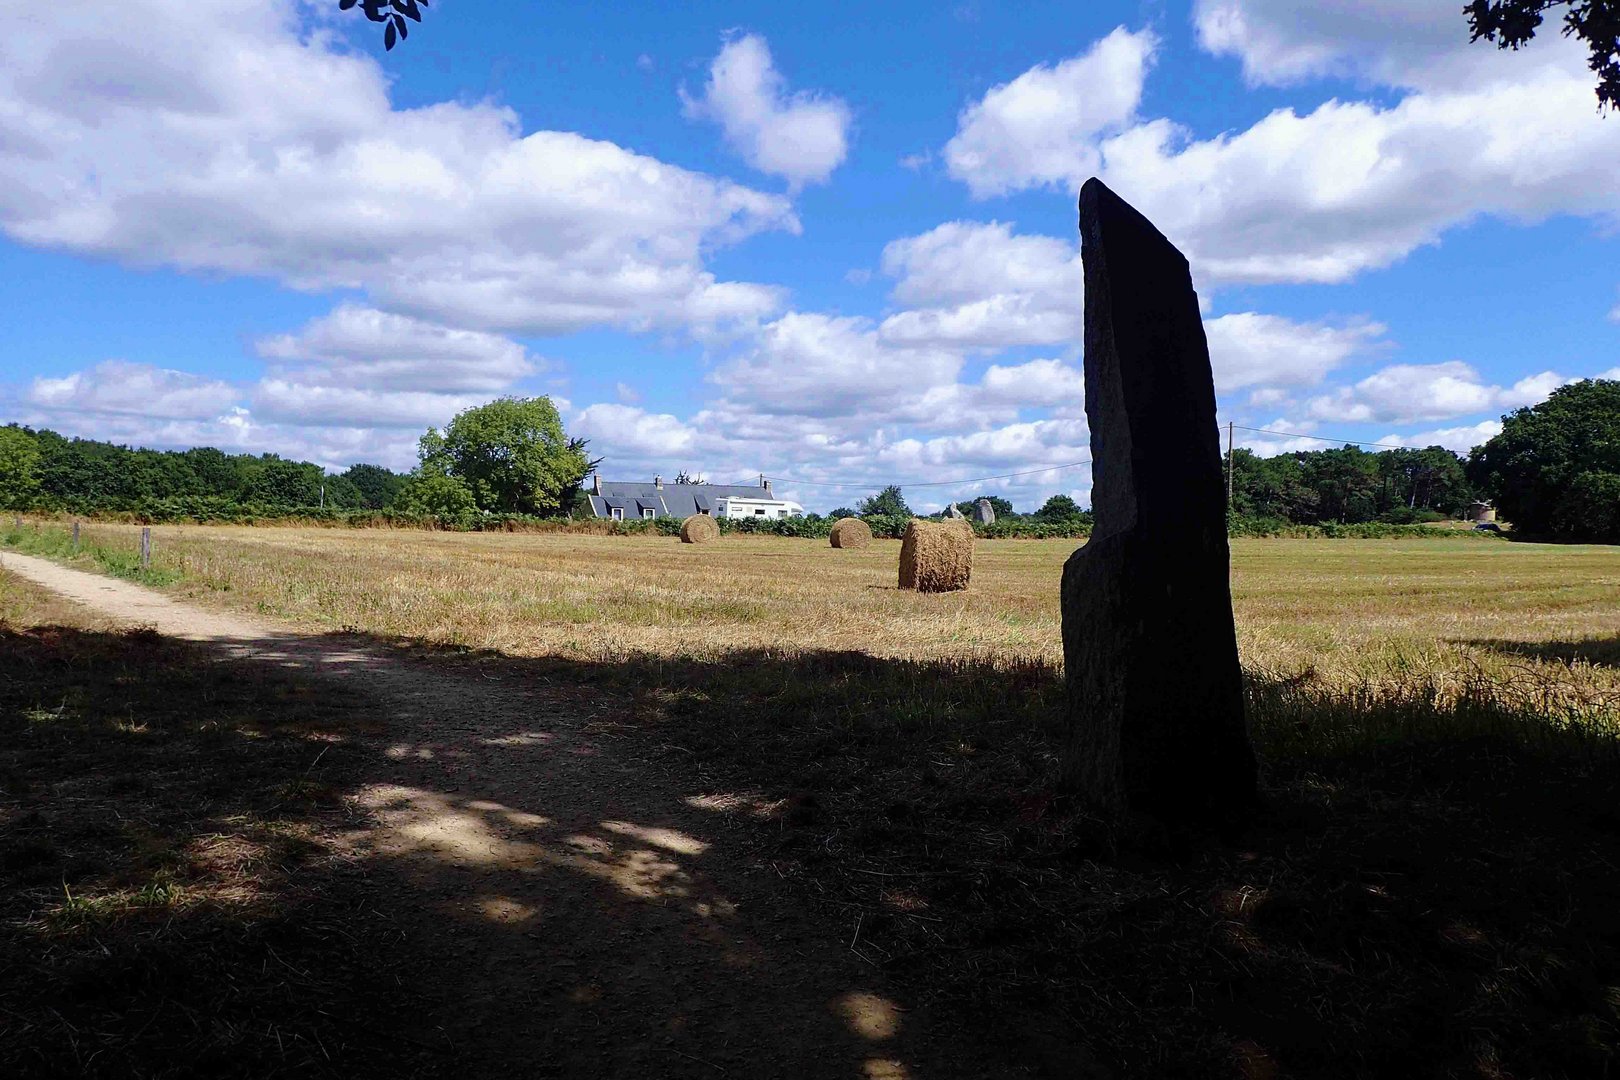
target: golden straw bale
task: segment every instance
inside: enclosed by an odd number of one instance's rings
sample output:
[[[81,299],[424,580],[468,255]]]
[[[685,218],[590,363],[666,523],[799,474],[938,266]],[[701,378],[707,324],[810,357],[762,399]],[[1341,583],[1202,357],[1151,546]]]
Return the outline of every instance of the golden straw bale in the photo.
[[[685,519],[681,525],[680,536],[682,543],[695,544],[706,543],[720,538],[720,528],[717,522],[711,515],[695,514]]]
[[[873,537],[870,527],[859,518],[848,517],[839,519],[833,526],[830,535],[830,543],[833,548],[863,550],[870,547]]]
[[[899,584],[901,588],[931,593],[962,590],[968,587],[971,571],[974,537],[971,524],[965,521],[948,521],[938,522],[913,519],[907,526],[903,535],[899,566]]]

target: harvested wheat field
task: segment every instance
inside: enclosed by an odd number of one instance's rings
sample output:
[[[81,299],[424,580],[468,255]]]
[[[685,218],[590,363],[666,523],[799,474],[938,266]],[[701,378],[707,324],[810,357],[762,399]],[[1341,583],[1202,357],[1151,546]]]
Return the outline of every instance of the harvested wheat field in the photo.
[[[12,813],[39,813],[21,854],[30,933],[90,965],[129,961],[169,921],[168,888],[188,903],[178,928],[207,947],[199,981],[157,986],[202,1018],[231,1056],[361,1074],[492,1075],[510,1044],[577,1075],[1052,1076],[1584,1076],[1620,1066],[1620,815],[1620,550],[1476,539],[1397,541],[1235,541],[1233,577],[1239,636],[1267,805],[1248,826],[1217,838],[1107,829],[1057,783],[1054,717],[1061,690],[1057,581],[1072,542],[980,541],[970,591],[928,596],[895,588],[896,541],[841,552],[815,541],[728,536],[697,549],[674,538],[185,527],[155,527],[151,569],[132,564],[135,529],[95,525],[73,565],[151,582],[166,596],[286,630],[307,650],[354,650],[392,672],[368,708],[365,675],[334,696],[257,644],[223,670],[91,623],[67,632],[42,627],[81,618],[23,590],[1,603],[16,669],[2,699],[12,757],[50,730],[52,751],[0,762],[0,778],[34,770]],[[61,712],[138,743],[156,730],[204,755],[245,727],[252,752],[203,804],[153,809],[151,789],[83,780]],[[121,1027],[64,980],[0,986],[0,1005],[26,1020],[0,1049],[33,1048],[71,1023],[106,1060],[184,1061],[191,1048],[142,1012]],[[70,779],[81,805],[119,806],[126,819],[180,822],[195,837],[153,861],[164,828],[64,838],[43,799]],[[284,843],[305,854],[211,870],[196,845]],[[264,893],[296,897],[299,922],[268,941],[256,930]],[[302,974],[226,993],[233,961],[274,973],[270,948]],[[65,535],[45,526],[7,534],[9,549],[67,557]],[[412,986],[409,1020],[392,1004],[349,987]],[[176,694],[147,694],[161,660],[182,673]],[[307,730],[337,748],[323,757],[286,749]],[[340,1023],[321,1002],[343,998],[373,1010]],[[176,728],[176,712],[223,710],[228,718]]]

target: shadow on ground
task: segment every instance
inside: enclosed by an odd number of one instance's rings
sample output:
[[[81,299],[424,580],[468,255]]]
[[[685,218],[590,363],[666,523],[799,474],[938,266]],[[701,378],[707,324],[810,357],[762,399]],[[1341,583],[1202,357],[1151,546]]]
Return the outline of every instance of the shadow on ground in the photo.
[[[1530,642],[1506,640],[1475,640],[1461,643],[1490,650],[1506,655],[1542,661],[1554,661],[1569,665],[1583,663],[1601,667],[1620,668],[1620,634],[1608,636],[1599,636],[1572,641]]]
[[[1043,663],[895,662],[857,653],[739,650],[705,660],[524,658],[341,635],[297,642],[227,661],[199,646],[60,630],[4,633],[5,875],[13,975],[0,975],[4,1060],[45,1062],[63,1074],[210,1075],[224,1053],[243,1077],[290,1071],[370,1075],[981,1077],[986,1076],[1586,1076],[1614,1069],[1620,1004],[1620,760],[1613,737],[1471,702],[1347,696],[1307,679],[1250,678],[1250,705],[1267,777],[1268,805],[1243,833],[1217,838],[1104,828],[1053,783],[1058,675]],[[122,824],[135,819],[176,857],[170,880],[207,898],[177,909],[124,901],[95,916],[62,915],[59,879],[77,895],[122,895],[153,880]],[[319,856],[251,855],[251,896],[214,895],[221,872],[188,854],[224,838],[261,836],[302,835]],[[81,727],[51,727],[55,698],[84,693]],[[172,717],[163,747],[146,751],[152,713]],[[86,791],[99,826],[59,809]],[[326,703],[306,716],[284,705],[288,694]],[[257,688],[247,699],[220,691],[225,676]],[[345,727],[382,706],[379,732]]]

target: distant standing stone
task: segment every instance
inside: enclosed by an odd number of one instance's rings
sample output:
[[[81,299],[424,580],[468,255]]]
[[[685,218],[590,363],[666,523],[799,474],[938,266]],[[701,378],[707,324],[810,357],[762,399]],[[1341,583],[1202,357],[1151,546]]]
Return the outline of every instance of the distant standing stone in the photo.
[[[992,504],[987,498],[982,498],[977,501],[975,508],[975,520],[979,523],[985,525],[994,524],[996,517]]]
[[[1085,287],[1085,405],[1091,432],[1095,525],[1090,541],[1068,559],[1062,581],[1062,618],[1067,684],[1067,772],[1088,799],[1107,810],[1139,810],[1166,821],[1196,822],[1238,813],[1257,799],[1256,766],[1245,723],[1243,689],[1231,605],[1224,491],[1210,359],[1187,259],[1145,218],[1094,177],[1083,186],[1079,203]]]
[[[946,517],[950,519],[961,520],[966,520],[955,503],[950,503],[947,508]]]

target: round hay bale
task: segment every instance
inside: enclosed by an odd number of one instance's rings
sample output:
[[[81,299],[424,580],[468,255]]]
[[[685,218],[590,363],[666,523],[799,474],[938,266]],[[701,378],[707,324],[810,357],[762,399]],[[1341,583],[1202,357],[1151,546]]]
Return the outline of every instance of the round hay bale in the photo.
[[[870,526],[859,518],[847,517],[838,520],[832,527],[830,534],[830,543],[833,548],[859,550],[869,549],[873,538]]]
[[[696,514],[684,519],[680,532],[681,542],[691,544],[700,544],[720,539],[720,528],[717,522],[711,515]]]
[[[974,536],[971,526],[966,520],[937,522],[912,519],[903,533],[899,565],[899,588],[931,593],[965,590],[968,586],[971,572]]]

